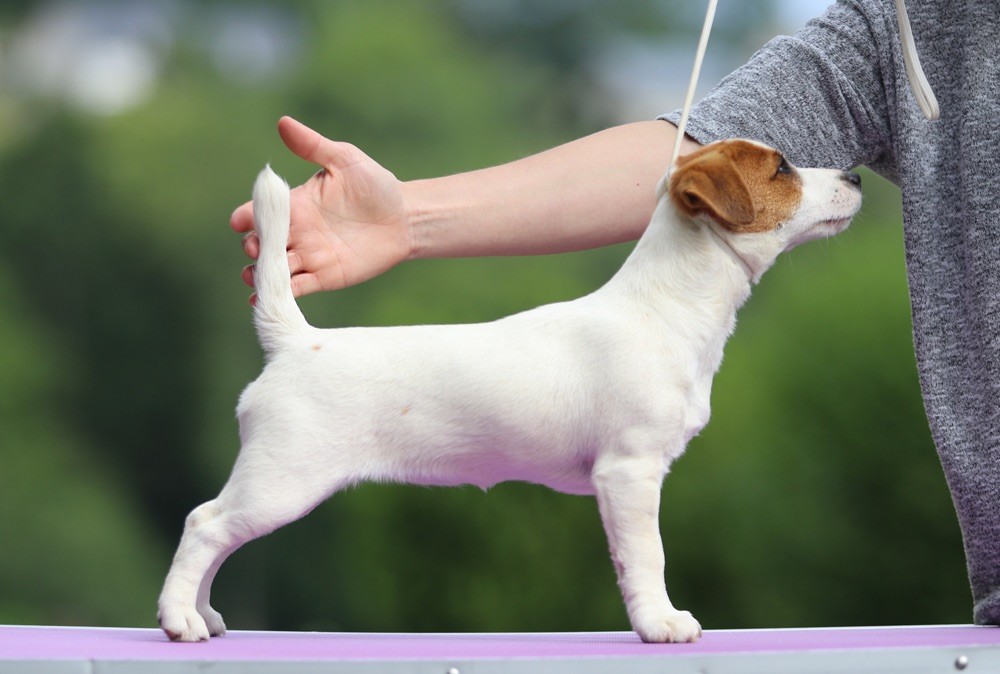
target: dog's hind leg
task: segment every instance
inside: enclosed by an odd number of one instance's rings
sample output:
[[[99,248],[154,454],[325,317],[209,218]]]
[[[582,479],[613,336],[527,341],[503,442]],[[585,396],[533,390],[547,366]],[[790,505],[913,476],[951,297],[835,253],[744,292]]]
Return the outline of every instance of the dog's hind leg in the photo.
[[[226,626],[220,613],[210,606],[210,597],[212,584],[217,573],[222,564],[232,551],[225,553],[217,558],[203,578],[198,591],[196,603],[196,609],[205,622],[210,636],[220,636],[226,634]]]
[[[159,599],[159,619],[162,629],[174,641],[204,641],[224,633],[226,629],[221,617],[209,604],[211,586],[217,571],[228,556],[245,543],[268,533],[305,515],[336,489],[338,483],[317,480],[314,473],[290,471],[269,464],[268,452],[242,452],[227,484],[217,498],[198,507],[186,519],[184,532]]]
[[[676,610],[668,598],[664,579],[665,559],[659,528],[659,503],[664,470],[662,455],[650,456],[618,456],[601,459],[595,465],[592,479],[620,586],[633,629],[647,642],[688,642],[697,640],[701,633],[701,627],[689,612]]]
[[[208,606],[208,591],[213,573],[227,556],[249,537],[241,536],[237,528],[227,524],[225,517],[220,516],[217,501],[209,501],[195,509],[186,519],[184,532],[160,596],[158,618],[162,628],[172,640],[187,641],[204,641],[223,632],[225,628],[220,616]]]

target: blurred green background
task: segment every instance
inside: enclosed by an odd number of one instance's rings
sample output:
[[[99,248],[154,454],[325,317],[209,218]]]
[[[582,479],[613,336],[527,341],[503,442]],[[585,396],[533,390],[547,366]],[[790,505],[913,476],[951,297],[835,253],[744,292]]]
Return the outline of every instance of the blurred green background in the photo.
[[[280,114],[294,115],[330,137],[353,142],[404,179],[444,174],[511,160],[618,122],[653,117],[679,104],[703,10],[701,3],[643,0],[617,2],[504,0],[309,2],[90,1],[0,4],[0,623],[153,626],[156,598],[187,511],[218,492],[238,448],[233,410],[239,392],[262,365],[239,272],[246,261],[227,220],[266,161],[296,185],[315,170],[284,150],[273,127]],[[911,345],[898,191],[866,173],[866,206],[850,230],[834,240],[811,244],[780,260],[744,309],[713,392],[713,420],[665,481],[662,521],[672,597],[710,628],[969,622],[970,606],[960,536],[922,410]],[[507,483],[488,492],[368,485],[338,495],[307,518],[239,551],[220,572],[213,600],[232,628],[417,631],[628,629],[595,503],[533,486]],[[622,247],[553,257],[413,262],[355,288],[301,301],[310,322],[324,326],[480,321],[591,291],[609,277],[630,249]],[[757,0],[721,4],[702,90],[771,36],[804,20],[802,2]]]

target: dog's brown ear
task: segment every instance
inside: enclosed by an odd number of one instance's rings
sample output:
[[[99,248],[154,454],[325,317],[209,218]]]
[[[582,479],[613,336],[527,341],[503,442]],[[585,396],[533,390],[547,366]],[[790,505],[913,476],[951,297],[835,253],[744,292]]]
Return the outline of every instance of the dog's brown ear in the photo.
[[[746,229],[755,219],[754,205],[749,191],[731,159],[721,152],[713,151],[691,157],[689,161],[680,163],[671,177],[669,193],[672,201],[679,211],[691,217],[706,213],[729,230],[737,232]]]

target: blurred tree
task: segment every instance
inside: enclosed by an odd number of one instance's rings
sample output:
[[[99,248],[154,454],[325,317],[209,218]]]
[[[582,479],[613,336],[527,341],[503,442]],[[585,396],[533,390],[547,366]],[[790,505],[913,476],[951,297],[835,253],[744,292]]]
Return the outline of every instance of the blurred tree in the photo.
[[[195,362],[198,311],[193,281],[169,271],[170,260],[148,245],[146,234],[120,215],[114,198],[96,180],[88,150],[89,134],[66,117],[54,118],[31,142],[11,151],[0,165],[0,181],[10,193],[22,197],[0,201],[0,222],[4,222],[3,266],[23,282],[18,286],[24,301],[36,310],[50,334],[58,335],[63,358],[77,376],[63,385],[61,402],[52,412],[73,424],[78,433],[129,476],[125,488],[148,507],[146,516],[182,517],[185,509],[177,500],[193,498],[185,465],[190,463],[198,417],[197,369],[177,365]]]
[[[84,364],[74,357],[73,335],[56,331],[41,321],[43,311],[26,301],[22,281],[14,281],[6,263],[0,273],[0,445],[3,463],[0,483],[0,623],[101,624],[144,624],[148,621],[149,599],[157,590],[156,574],[168,549],[163,540],[147,528],[150,521],[139,512],[128,474],[93,445],[87,422],[66,407],[92,381]]]

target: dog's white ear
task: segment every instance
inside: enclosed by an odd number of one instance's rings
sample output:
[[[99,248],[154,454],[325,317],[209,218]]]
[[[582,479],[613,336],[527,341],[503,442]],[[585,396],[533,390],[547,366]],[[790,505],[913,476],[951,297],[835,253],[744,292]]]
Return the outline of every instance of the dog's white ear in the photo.
[[[677,166],[670,176],[669,195],[676,208],[689,217],[705,214],[711,217],[727,229],[735,232],[746,231],[755,218],[755,207],[750,193],[732,160],[720,151],[710,151],[693,157]]]

